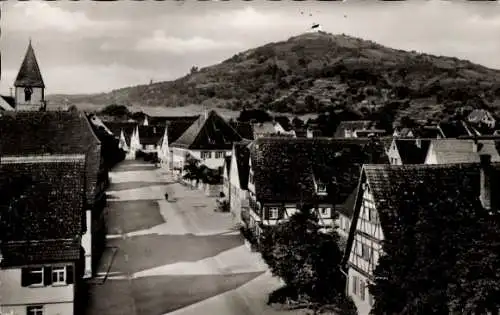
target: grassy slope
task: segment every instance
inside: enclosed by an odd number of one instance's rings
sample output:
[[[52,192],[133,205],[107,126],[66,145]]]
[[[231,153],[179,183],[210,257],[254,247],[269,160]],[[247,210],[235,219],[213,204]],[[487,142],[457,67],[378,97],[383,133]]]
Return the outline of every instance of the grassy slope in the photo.
[[[361,112],[375,111],[395,100],[402,101],[397,110],[399,116],[408,115],[417,118],[428,118],[435,115],[440,115],[454,107],[466,104],[458,100],[469,99],[473,95],[480,95],[480,101],[469,101],[468,105],[479,107],[486,105],[495,107],[500,99],[500,71],[491,69],[456,58],[435,56],[393,49],[368,41],[343,35],[334,35],[321,32],[303,34],[278,43],[272,43],[238,54],[219,64],[204,68],[176,80],[119,89],[106,94],[67,96],[51,96],[52,103],[57,103],[66,97],[73,103],[107,105],[114,103],[136,106],[178,107],[194,104],[202,104],[209,107],[240,109],[244,106],[259,107],[276,111],[302,113],[317,112],[329,105],[340,106],[345,105]],[[452,96],[449,91],[459,91]],[[466,97],[460,95],[464,91]]]

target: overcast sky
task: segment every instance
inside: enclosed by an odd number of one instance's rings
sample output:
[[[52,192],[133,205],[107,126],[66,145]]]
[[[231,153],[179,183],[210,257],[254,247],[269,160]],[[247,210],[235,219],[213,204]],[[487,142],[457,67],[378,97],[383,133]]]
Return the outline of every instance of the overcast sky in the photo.
[[[343,33],[372,40],[391,47],[459,57],[500,70],[500,1],[489,2],[422,0],[391,2],[368,0],[348,0],[343,2],[293,1],[202,1],[186,0],[184,2],[122,1],[108,3],[87,1],[77,2],[62,1],[46,2],[32,1],[22,2],[2,1],[1,34],[2,73],[0,92],[7,93],[12,85],[25,53],[30,36],[32,41],[47,89],[47,94],[60,93],[71,94],[101,92],[132,85],[145,84],[151,81],[170,80],[185,75],[193,65],[201,67],[220,62],[241,51],[274,41],[281,41],[304,32],[314,23],[320,23],[324,32]]]

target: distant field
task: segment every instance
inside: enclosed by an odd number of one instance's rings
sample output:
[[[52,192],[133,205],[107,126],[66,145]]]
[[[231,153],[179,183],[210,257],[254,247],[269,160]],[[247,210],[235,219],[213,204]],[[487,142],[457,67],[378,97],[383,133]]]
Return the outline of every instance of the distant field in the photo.
[[[180,107],[164,107],[132,106],[128,106],[129,110],[133,112],[142,111],[147,114],[153,116],[188,116],[201,114],[203,110],[202,106],[193,105],[188,106]],[[227,118],[235,118],[239,116],[239,111],[235,111],[223,108],[214,108],[218,113]],[[101,110],[104,106],[100,105],[90,104],[79,104],[75,105],[81,110],[88,111],[97,111]],[[299,115],[300,118],[306,120],[310,118],[315,118],[317,114],[306,114],[304,115]],[[58,109],[66,109],[65,106],[49,105],[48,107],[53,110]],[[291,117],[295,117],[291,114],[280,114],[278,115],[286,115]]]

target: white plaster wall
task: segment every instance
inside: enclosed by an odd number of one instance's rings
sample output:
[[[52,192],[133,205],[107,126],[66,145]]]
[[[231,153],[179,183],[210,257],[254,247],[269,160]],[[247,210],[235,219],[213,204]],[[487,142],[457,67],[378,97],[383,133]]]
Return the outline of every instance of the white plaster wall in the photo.
[[[21,287],[21,268],[16,268],[14,269],[4,269],[0,270],[0,289],[1,305],[6,305],[13,304],[15,305],[32,304],[60,303],[64,302],[72,304],[74,299],[74,284],[56,286],[34,287]],[[66,315],[70,313],[62,313]]]
[[[356,306],[358,311],[358,315],[369,315],[372,308],[369,301],[369,292],[368,287],[365,286],[365,297],[364,302],[361,298],[359,294],[359,279],[363,280],[366,284],[368,282],[367,278],[355,270],[349,267],[348,273],[348,277],[347,286],[348,294],[353,300]],[[353,276],[358,277],[358,290],[357,294],[353,294]]]
[[[92,275],[92,262],[91,264],[92,258],[92,235],[91,233],[92,229],[91,210],[86,210],[86,221],[87,229],[85,233],[82,237],[81,243],[83,248],[85,252],[85,259],[84,278],[90,278]]]

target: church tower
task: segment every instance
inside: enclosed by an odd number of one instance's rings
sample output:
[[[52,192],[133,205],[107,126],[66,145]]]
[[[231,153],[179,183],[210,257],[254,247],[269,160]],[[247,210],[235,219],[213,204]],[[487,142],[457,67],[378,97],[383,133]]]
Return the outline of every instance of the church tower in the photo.
[[[27,51],[20,69],[14,84],[15,90],[15,109],[19,111],[34,111],[45,110],[46,105],[45,98],[45,87],[35,54],[30,39]]]

